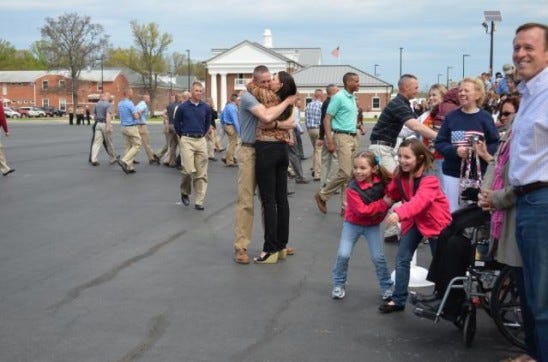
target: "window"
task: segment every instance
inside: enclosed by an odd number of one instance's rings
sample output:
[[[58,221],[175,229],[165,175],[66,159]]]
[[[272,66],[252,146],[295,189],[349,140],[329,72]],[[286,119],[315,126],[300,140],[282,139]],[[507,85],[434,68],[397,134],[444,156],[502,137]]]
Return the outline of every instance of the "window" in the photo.
[[[42,83],[42,88],[43,90],[47,90],[48,88],[48,80],[43,80]]]
[[[60,79],[58,83],[60,89],[61,88],[65,88],[65,81],[64,79]]]
[[[372,100],[372,109],[379,109],[380,107],[380,98],[378,97],[373,97]]]
[[[49,107],[49,99],[44,98],[43,100],[42,98],[42,107]]]
[[[66,99],[62,98],[59,101],[59,108],[64,111],[66,111]]]

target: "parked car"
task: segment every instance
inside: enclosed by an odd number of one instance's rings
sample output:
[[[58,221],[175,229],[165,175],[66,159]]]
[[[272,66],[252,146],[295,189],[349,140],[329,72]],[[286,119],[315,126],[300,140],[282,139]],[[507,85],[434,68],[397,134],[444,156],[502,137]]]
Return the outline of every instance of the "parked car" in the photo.
[[[44,117],[46,116],[46,112],[38,108],[38,107],[29,106],[27,107],[21,107],[16,110],[21,114],[21,117]]]
[[[6,117],[11,118],[20,118],[21,116],[21,114],[19,112],[15,111],[9,107],[5,107],[4,110],[4,114],[5,112]]]
[[[40,108],[46,113],[46,116],[51,117],[61,117],[65,115],[65,111],[62,110],[58,108],[50,107],[44,107]]]

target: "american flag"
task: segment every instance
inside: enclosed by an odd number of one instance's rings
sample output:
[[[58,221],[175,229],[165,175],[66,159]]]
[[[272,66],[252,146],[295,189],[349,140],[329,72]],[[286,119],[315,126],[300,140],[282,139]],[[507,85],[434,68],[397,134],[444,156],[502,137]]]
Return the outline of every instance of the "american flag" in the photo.
[[[332,56],[338,58],[340,54],[340,48],[339,46],[335,48],[331,53]]]
[[[478,135],[484,137],[484,133],[480,131],[471,130],[469,131],[460,130],[456,131],[452,131],[451,134],[451,141],[453,145],[457,147],[462,146],[469,146],[469,140],[472,135]]]

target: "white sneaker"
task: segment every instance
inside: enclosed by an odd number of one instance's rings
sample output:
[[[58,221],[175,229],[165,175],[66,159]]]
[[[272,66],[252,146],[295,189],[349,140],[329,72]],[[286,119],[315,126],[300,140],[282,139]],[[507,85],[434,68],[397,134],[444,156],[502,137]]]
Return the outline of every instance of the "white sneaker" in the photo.
[[[382,300],[385,301],[390,300],[392,296],[392,289],[388,289],[386,290],[385,290],[381,297],[382,297]]]
[[[344,286],[335,286],[332,291],[331,295],[333,299],[343,299],[345,295],[345,290]]]

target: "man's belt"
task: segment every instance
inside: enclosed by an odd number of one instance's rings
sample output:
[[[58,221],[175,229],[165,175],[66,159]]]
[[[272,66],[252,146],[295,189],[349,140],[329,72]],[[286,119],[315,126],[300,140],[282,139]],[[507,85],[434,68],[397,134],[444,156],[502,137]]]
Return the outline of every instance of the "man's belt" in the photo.
[[[357,135],[356,134],[356,132],[347,131],[339,130],[333,130],[333,133],[338,134],[345,134],[353,136]]]
[[[373,145],[380,145],[387,146],[392,148],[396,147],[394,146],[396,145],[390,142],[379,140],[372,140],[370,143]]]
[[[548,182],[537,181],[539,182],[537,182],[532,183],[521,186],[516,186],[513,188],[514,192],[517,196],[522,196],[524,195],[543,188],[548,187]]]
[[[204,137],[204,136],[200,134],[196,134],[182,133],[181,136],[193,138],[200,138]]]

